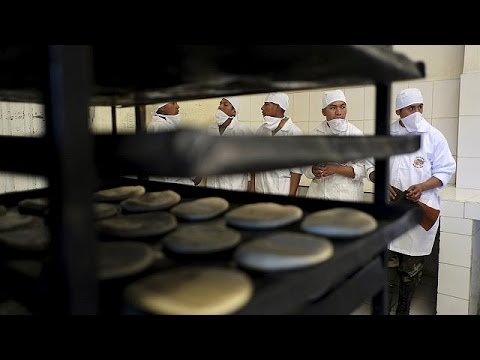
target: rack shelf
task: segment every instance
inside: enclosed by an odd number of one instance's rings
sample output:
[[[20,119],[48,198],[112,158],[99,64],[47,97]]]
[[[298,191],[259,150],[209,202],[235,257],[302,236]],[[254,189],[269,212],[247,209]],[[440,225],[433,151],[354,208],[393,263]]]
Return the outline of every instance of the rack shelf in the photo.
[[[273,195],[245,193],[204,188],[125,178],[120,178],[102,183],[101,188],[109,188],[118,186],[141,185],[148,191],[174,190],[181,195],[183,199],[192,199],[213,196],[219,196],[229,201],[231,208],[254,202],[273,202],[301,207],[305,216],[312,212],[342,206],[354,208],[367,212],[376,218],[379,223],[379,228],[371,234],[355,239],[334,239],[334,256],[324,263],[299,270],[278,272],[264,274],[245,270],[254,282],[254,296],[245,307],[239,310],[236,314],[269,314],[318,313],[348,314],[356,308],[360,297],[367,298],[378,292],[378,285],[383,280],[381,254],[388,241],[401,234],[421,218],[421,211],[416,206],[404,207],[389,205],[379,206],[374,204],[318,201],[313,199],[288,197]],[[101,307],[101,312],[122,314],[132,312],[127,304],[123,303],[122,294],[124,288],[128,283],[157,271],[160,266],[164,270],[192,264],[203,265],[209,264],[219,266],[234,267],[230,258],[223,255],[208,260],[189,258],[171,259],[165,264],[163,259],[144,272],[128,279],[115,282],[113,287],[110,282],[100,282],[100,290],[111,301]],[[36,289],[32,278],[37,278],[47,284],[47,279],[40,278],[40,270],[34,275],[27,276],[10,262],[5,261],[5,271],[15,278],[17,288],[22,281],[24,303],[33,303],[48,304],[50,299]],[[38,197],[45,196],[46,190],[38,190],[0,195],[0,202],[9,206],[15,206],[18,201],[27,197]],[[43,255],[32,259],[33,266],[48,265],[48,256]],[[259,235],[254,231],[240,230],[244,243]],[[302,232],[298,223],[280,229],[287,231]],[[332,297],[341,295],[345,291],[350,291],[350,296],[341,296],[332,303]],[[162,236],[158,236],[157,241],[161,241]],[[262,235],[270,232],[263,230]]]
[[[326,137],[306,136],[284,137],[264,137],[250,136],[225,138],[210,135],[198,130],[177,130],[177,131],[154,134],[122,135],[98,135],[94,137],[94,155],[97,173],[105,175],[135,174],[139,171],[166,176],[200,176],[258,171],[308,165],[327,161],[340,162],[371,157],[382,159],[403,153],[416,151],[420,145],[420,136],[393,137],[389,136],[372,136],[350,137],[332,136]],[[11,162],[9,158],[0,158],[0,168],[10,171],[47,175],[49,162],[44,139],[0,137],[0,152],[4,153],[13,152],[19,154],[18,161]]]
[[[144,51],[144,46],[128,44],[122,46],[122,54],[119,55],[117,46],[111,45],[91,46],[93,80],[90,105],[127,106],[156,103],[171,99],[182,100],[197,99],[231,95],[293,90],[302,90],[334,86],[363,85],[413,79],[423,77],[423,67],[421,63],[414,63],[403,55],[390,50],[388,46],[342,45],[248,45],[235,46],[215,45],[174,45],[169,48],[169,56],[137,56]],[[0,72],[0,99],[6,101],[43,102],[45,69],[45,63],[39,60],[44,53],[47,57],[45,46],[11,45],[0,47],[0,67],[9,71]]]

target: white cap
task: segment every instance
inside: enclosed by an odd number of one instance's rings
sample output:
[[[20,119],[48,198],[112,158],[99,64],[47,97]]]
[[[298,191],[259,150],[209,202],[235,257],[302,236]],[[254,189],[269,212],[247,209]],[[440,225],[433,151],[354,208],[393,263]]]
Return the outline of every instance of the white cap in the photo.
[[[423,98],[421,93],[419,89],[415,88],[408,88],[404,90],[403,90],[397,95],[395,109],[396,111],[404,108],[410,105],[415,104],[423,104]]]
[[[342,101],[346,103],[346,98],[342,90],[334,90],[332,91],[326,91],[324,94],[322,102],[322,109],[325,109],[326,107],[334,102],[338,101]]]
[[[272,93],[268,94],[264,102],[269,102],[277,104],[284,110],[287,110],[289,106],[289,99],[287,93],[278,92],[276,93]]]
[[[225,99],[230,102],[233,107],[236,111],[237,116],[240,110],[240,98],[238,97],[226,97],[223,99]]]
[[[158,104],[157,108],[155,109],[154,113],[157,113],[158,110],[170,102],[165,102],[167,103],[162,103]]]

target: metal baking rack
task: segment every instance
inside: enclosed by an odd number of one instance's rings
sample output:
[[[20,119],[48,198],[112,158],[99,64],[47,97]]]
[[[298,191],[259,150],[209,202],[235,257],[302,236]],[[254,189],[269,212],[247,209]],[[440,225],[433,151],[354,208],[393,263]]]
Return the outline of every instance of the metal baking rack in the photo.
[[[95,314],[100,312],[99,289],[95,274],[95,248],[97,236],[94,230],[91,203],[91,192],[106,184],[104,180],[115,178],[115,183],[130,181],[119,176],[135,173],[188,176],[252,171],[310,164],[319,161],[337,161],[370,157],[376,157],[377,178],[374,204],[359,204],[288,198],[270,195],[248,194],[178,186],[181,193],[195,197],[215,193],[223,196],[233,203],[253,202],[266,200],[298,204],[307,211],[338,206],[349,206],[362,209],[383,220],[380,230],[356,241],[336,245],[335,258],[319,266],[277,277],[256,277],[257,295],[238,313],[289,313],[293,311],[301,313],[346,313],[372,295],[375,313],[386,313],[383,254],[387,242],[415,224],[419,216],[417,210],[388,206],[386,191],[389,156],[419,149],[419,137],[389,137],[390,82],[424,77],[423,65],[391,50],[391,46],[253,45],[238,46],[198,45],[176,45],[168,57],[138,57],[139,45],[123,46],[123,56],[118,57],[113,46],[51,46],[9,45],[1,48],[0,99],[4,101],[38,102],[45,104],[46,132],[44,138],[0,137],[0,148],[6,155],[0,161],[1,170],[46,175],[49,180],[49,189],[0,196],[1,201],[8,202],[17,197],[43,194],[50,198],[49,225],[52,237],[51,264],[48,273],[44,304],[48,311],[67,314]],[[88,105],[136,106],[137,129],[145,125],[141,106],[173,99],[183,100],[274,91],[287,91],[366,84],[376,85],[376,136],[356,139],[337,137],[312,137],[257,139],[253,137],[233,140],[206,136],[200,132],[185,130],[165,134],[93,135],[88,132]],[[220,151],[233,150],[238,156],[224,161],[216,156]],[[146,188],[160,188],[161,184],[146,181]],[[260,160],[254,155],[257,150],[268,154]],[[278,300],[273,294],[296,293]],[[278,153],[286,155],[279,160]],[[173,190],[176,184],[167,184]]]

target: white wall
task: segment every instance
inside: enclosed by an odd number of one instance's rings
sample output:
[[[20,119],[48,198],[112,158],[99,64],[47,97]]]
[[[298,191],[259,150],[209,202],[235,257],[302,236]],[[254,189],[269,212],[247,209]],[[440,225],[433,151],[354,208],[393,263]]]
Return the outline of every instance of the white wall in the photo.
[[[0,135],[15,136],[21,136],[38,137],[43,136],[45,130],[44,123],[44,117],[43,106],[37,104],[17,103],[0,102]],[[41,188],[46,187],[46,179],[42,177],[9,173],[4,172],[0,172],[0,193],[8,192],[21,191],[29,189]],[[2,157],[8,157],[10,154],[2,154]]]
[[[393,50],[404,54],[412,60],[415,61],[423,61],[426,65],[426,80],[446,79],[457,78],[459,77],[463,70],[464,64],[464,45],[394,45]]]

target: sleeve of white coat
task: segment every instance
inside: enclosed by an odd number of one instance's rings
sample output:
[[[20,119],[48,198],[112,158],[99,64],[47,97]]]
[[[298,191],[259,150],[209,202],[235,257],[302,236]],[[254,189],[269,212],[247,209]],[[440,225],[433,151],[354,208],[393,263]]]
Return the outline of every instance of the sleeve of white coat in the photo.
[[[151,122],[146,129],[147,133],[155,133],[163,131],[162,126],[155,122]]]
[[[369,180],[370,175],[375,169],[375,159],[373,158],[367,158],[369,159],[365,159],[365,164],[366,176]]]
[[[315,177],[315,176],[312,171],[312,165],[308,165],[310,166],[306,166],[302,167],[302,171],[303,175],[304,175],[309,179],[314,179]]]
[[[363,160],[352,161],[347,163],[348,165],[352,167],[354,172],[354,176],[353,180],[356,181],[361,181],[362,179],[366,177],[366,164],[365,160],[361,159]],[[349,125],[349,136],[363,136],[363,132],[361,130],[350,124]]]
[[[254,135],[254,132],[248,127],[246,127],[243,135],[246,136],[250,136]]]
[[[292,128],[292,133],[288,136],[299,136],[303,135],[303,131],[297,126],[293,129]],[[302,167],[296,167],[294,168],[290,168],[290,172],[292,173],[299,174],[303,174]]]
[[[435,147],[432,155],[433,159],[431,168],[432,170],[432,175],[442,181],[442,188],[446,185],[454,173],[456,169],[456,163],[452,155],[447,141],[443,135],[439,130],[435,137]]]
[[[349,163],[350,167],[351,165],[354,171],[354,176],[353,180],[358,181],[359,181],[366,177],[366,171],[365,160],[360,160],[353,162]]]
[[[303,174],[302,169],[303,168],[297,167],[293,168],[291,168],[290,171],[292,173],[299,174]]]

